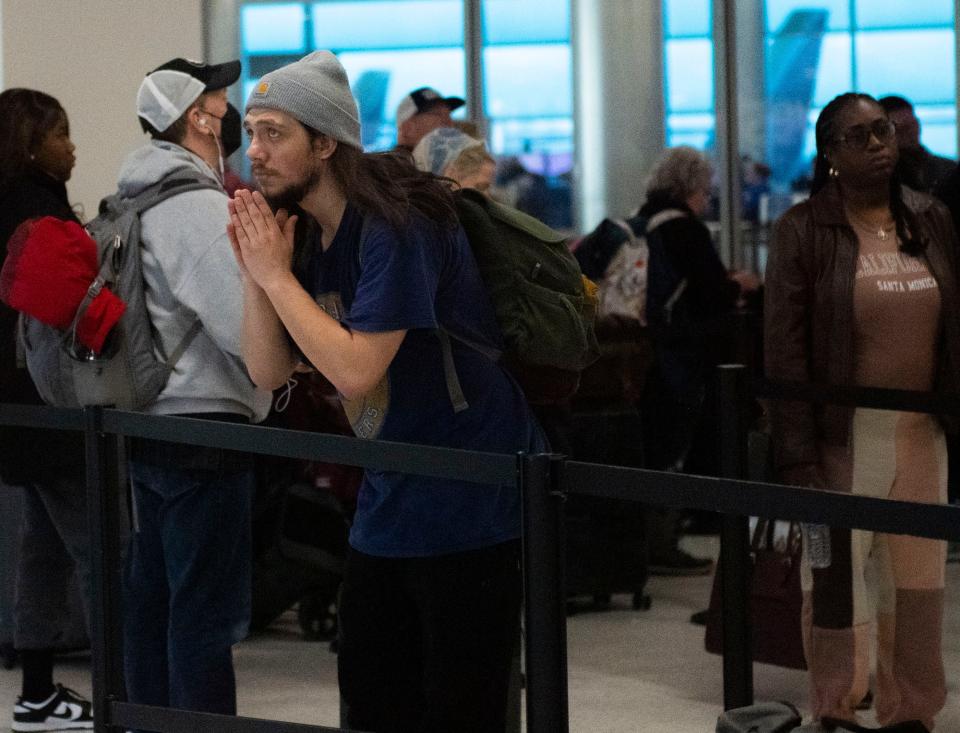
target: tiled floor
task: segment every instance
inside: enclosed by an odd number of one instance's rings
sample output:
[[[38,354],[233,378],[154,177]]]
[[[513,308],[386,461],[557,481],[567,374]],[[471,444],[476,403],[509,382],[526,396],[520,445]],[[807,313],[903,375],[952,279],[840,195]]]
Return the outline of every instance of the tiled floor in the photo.
[[[654,603],[649,611],[632,611],[629,596],[615,596],[612,610],[599,613],[580,613],[568,618],[571,731],[586,733],[623,733],[641,731],[680,733],[711,733],[722,707],[721,660],[703,651],[703,629],[687,622],[690,614],[706,605],[710,587],[710,577],[690,578],[652,578],[648,587]],[[267,632],[240,644],[236,652],[241,715],[336,726],[338,710],[335,658],[324,644],[305,642],[300,636],[294,615],[289,612]],[[944,647],[950,692],[947,706],[938,719],[937,731],[960,732],[960,565],[949,565],[947,623]],[[802,707],[805,699],[805,674],[755,664],[756,699],[792,701]],[[61,680],[83,692],[90,692],[86,658],[80,657],[63,661],[60,674]],[[0,709],[10,710],[19,684],[19,671],[1,671],[0,676]],[[704,554],[716,551],[715,538],[697,538],[700,542],[693,548]],[[863,722],[874,723],[868,714]]]

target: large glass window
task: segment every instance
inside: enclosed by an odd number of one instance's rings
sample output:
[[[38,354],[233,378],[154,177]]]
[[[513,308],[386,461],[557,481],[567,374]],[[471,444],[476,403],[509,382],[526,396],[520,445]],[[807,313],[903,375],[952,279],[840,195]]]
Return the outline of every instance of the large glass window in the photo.
[[[572,226],[570,180],[573,163],[573,110],[572,65],[570,49],[570,0],[482,0],[484,106],[487,119],[490,149],[501,161],[498,177],[501,191],[518,191],[513,203],[555,226]]]
[[[568,171],[571,164],[573,138],[572,119],[572,74],[569,42],[570,30],[569,0],[483,0],[483,58],[485,109],[489,124],[491,149],[497,154],[528,156],[530,165],[541,173],[556,174]]]
[[[702,149],[712,144],[715,124],[714,105],[714,74],[712,32],[712,10],[710,0],[664,0],[665,93],[667,117],[666,128],[668,146],[689,145]]]
[[[395,111],[403,96],[417,87],[432,86],[445,95],[466,96],[468,63],[464,48],[465,11],[473,3],[479,3],[483,20],[481,59],[484,108],[490,150],[503,161],[504,190],[535,191],[528,199],[538,201],[534,213],[557,227],[571,225],[570,178],[573,161],[573,101],[570,41],[570,0],[323,0],[314,2],[246,2],[241,9],[241,33],[246,95],[260,76],[315,49],[328,49],[337,54],[347,71],[360,106],[364,147],[368,150],[389,149],[395,142]],[[512,203],[525,206],[522,196]]]
[[[395,142],[395,115],[398,104],[409,91],[424,86],[434,87],[445,95],[464,96],[466,88],[463,5],[461,0],[330,0],[310,3],[246,3],[241,12],[241,32],[246,94],[261,75],[295,60],[311,50],[326,49],[336,53],[345,67],[360,108],[364,148],[368,150],[389,149]]]
[[[765,161],[771,168],[773,187],[783,189],[808,174],[814,151],[813,125],[822,107],[837,95],[850,90],[862,91],[877,97],[895,94],[911,100],[922,126],[922,143],[934,153],[951,157],[957,156],[954,0],[766,0],[758,5],[764,14],[764,38],[758,51],[764,57]],[[711,16],[710,0],[664,0],[667,119],[667,138],[670,145],[685,143],[701,147],[711,143],[714,129]],[[737,43],[750,44],[754,40],[740,37]]]
[[[922,125],[922,143],[934,153],[952,157],[957,156],[953,0],[913,0],[909,3],[886,0],[766,0],[767,158],[773,172],[773,183],[783,189],[798,178],[808,175],[815,148],[813,125],[822,107],[838,94],[851,90],[862,91],[877,97],[895,94],[911,100]]]

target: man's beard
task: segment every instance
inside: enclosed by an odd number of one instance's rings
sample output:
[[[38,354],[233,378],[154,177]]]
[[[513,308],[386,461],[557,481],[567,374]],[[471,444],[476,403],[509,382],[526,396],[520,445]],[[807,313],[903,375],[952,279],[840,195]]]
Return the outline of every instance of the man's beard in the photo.
[[[264,196],[271,209],[275,212],[281,209],[292,210],[319,184],[321,176],[319,168],[314,168],[300,181],[292,183],[285,188],[274,194]]]

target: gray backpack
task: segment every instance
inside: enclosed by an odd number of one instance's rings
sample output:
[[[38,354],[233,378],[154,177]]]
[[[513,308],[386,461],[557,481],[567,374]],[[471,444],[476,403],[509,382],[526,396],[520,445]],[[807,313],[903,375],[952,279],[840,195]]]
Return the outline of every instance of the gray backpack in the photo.
[[[100,270],[79,307],[71,325],[66,331],[57,330],[23,314],[19,319],[18,350],[42,399],[48,404],[60,407],[76,407],[98,405],[137,410],[150,403],[163,389],[172,370],[202,325],[196,319],[173,353],[165,355],[155,336],[146,307],[141,262],[140,217],[143,212],[173,196],[193,190],[220,189],[215,182],[197,173],[181,170],[147,189],[135,198],[126,199],[114,194],[100,201],[99,215],[85,227],[97,245]],[[103,287],[109,287],[126,305],[126,310],[108,337],[104,348],[98,356],[80,345],[76,338],[76,327],[89,304]]]

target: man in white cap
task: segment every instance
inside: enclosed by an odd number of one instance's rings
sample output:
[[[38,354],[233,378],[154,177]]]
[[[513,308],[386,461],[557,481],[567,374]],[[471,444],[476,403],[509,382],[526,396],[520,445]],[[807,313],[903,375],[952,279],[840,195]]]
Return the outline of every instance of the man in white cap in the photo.
[[[322,373],[337,389],[357,436],[499,453],[543,450],[543,441],[520,389],[488,352],[502,345],[493,310],[462,228],[458,224],[451,192],[441,181],[416,169],[407,155],[362,153],[359,119],[345,71],[332,53],[320,51],[264,76],[249,95],[245,123],[251,142],[247,154],[265,197],[296,208],[297,216],[273,212],[262,195],[239,190],[232,202],[231,237],[244,273],[244,359],[255,382],[268,389],[284,383],[294,370],[306,365]],[[501,733],[505,730],[509,669],[519,630],[519,496],[514,486],[416,476],[394,471],[366,470],[359,494],[339,606],[339,678],[349,728],[374,732]],[[298,218],[320,226],[317,239],[303,241],[294,267],[293,246]],[[459,392],[451,388],[445,354],[455,370]]]
[[[239,79],[240,63],[204,64],[177,58],[146,74],[137,94],[137,115],[151,141],[128,156],[119,174],[119,193],[131,199],[159,185],[173,186],[176,180],[201,181],[205,188],[180,192],[145,211],[141,217],[141,245],[146,304],[155,331],[158,350],[176,361],[165,387],[144,412],[245,423],[262,421],[269,409],[271,393],[255,389],[241,361],[242,283],[226,232],[228,198],[222,187],[223,159],[240,145],[240,113],[227,102],[226,88]],[[136,522],[124,568],[125,672],[129,700],[138,703],[225,714],[236,713],[236,692],[231,648],[246,635],[251,605],[251,512],[254,478],[249,456],[231,451],[132,438],[129,462]]]
[[[455,96],[445,97],[432,87],[421,87],[411,92],[403,98],[398,106],[396,114],[397,136],[397,147],[411,152],[425,135],[435,129],[452,125],[451,112],[465,105],[465,100]]]

